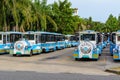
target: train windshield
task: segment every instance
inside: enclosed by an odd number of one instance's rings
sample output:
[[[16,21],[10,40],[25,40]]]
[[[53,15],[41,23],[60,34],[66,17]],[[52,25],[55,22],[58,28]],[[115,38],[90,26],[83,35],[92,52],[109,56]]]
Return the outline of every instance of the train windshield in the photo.
[[[118,41],[120,41],[120,35],[118,35],[117,38]]]
[[[70,41],[77,41],[77,37],[75,36],[71,36],[70,39]]]
[[[7,41],[9,42],[13,42],[18,41],[21,37],[22,39],[22,34],[17,34],[11,33],[13,34],[7,35]]]
[[[95,34],[81,34],[81,40],[86,40],[95,41]]]
[[[34,40],[34,34],[25,34],[24,37],[25,39],[30,40]]]

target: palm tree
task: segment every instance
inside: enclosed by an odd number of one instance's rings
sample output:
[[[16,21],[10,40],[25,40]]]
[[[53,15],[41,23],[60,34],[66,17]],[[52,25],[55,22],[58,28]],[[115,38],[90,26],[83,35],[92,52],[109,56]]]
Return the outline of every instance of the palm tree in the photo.
[[[42,31],[46,31],[47,29],[47,20],[51,23],[56,30],[57,30],[57,25],[53,19],[50,17],[52,16],[50,16],[52,11],[51,10],[51,6],[49,5],[47,5],[47,0],[41,0],[43,1],[38,0],[34,0],[33,8],[35,15],[36,17],[37,15],[37,19],[35,16],[34,19],[35,21],[36,19],[37,27],[39,30],[41,25],[41,27]]]
[[[7,20],[6,16],[9,4],[9,0],[1,0],[0,3],[0,13],[1,11],[0,18],[0,24],[3,28],[3,30],[7,31],[7,23],[6,18]]]
[[[53,17],[58,26],[58,32],[68,33],[67,32],[69,31],[74,32],[73,25],[74,24],[73,21],[73,14],[74,10],[71,8],[71,4],[68,0],[64,0],[64,1],[59,0],[58,2],[54,2],[54,4],[52,6],[52,10],[54,14],[54,16]]]

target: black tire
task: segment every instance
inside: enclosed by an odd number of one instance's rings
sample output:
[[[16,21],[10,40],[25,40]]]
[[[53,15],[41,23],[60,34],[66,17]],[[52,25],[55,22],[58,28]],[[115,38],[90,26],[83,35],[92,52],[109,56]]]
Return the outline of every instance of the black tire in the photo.
[[[16,54],[13,54],[13,56],[16,56]]]
[[[91,59],[94,61],[98,61],[100,57],[99,55],[99,57],[95,59]]]
[[[109,54],[112,56],[113,56],[113,54]]]
[[[98,59],[93,59],[93,61],[98,61]]]
[[[45,49],[41,49],[43,50],[41,51],[45,53],[47,51]]]
[[[79,61],[80,59],[79,58],[75,58],[75,61]]]
[[[101,54],[98,55],[101,56]]]
[[[58,47],[56,47],[56,50],[58,50]]]
[[[33,52],[32,49],[29,56],[31,57],[33,54]]]

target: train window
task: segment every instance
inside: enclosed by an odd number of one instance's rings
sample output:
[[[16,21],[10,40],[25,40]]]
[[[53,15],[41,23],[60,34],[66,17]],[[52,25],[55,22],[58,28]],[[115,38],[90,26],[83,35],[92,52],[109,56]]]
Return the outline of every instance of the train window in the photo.
[[[116,43],[116,34],[115,33],[113,34],[112,35],[111,41],[114,43]]]
[[[89,40],[94,41],[95,39],[95,34],[81,34],[81,40]]]
[[[59,35],[57,35],[55,36],[56,40],[56,41],[60,41],[60,39]]]
[[[10,35],[7,35],[7,42],[10,42]]]
[[[39,35],[39,42],[41,42],[41,35]]]
[[[46,36],[46,40],[47,42],[51,42],[52,40],[52,35],[51,34],[47,34]]]
[[[71,36],[70,41],[77,41],[77,37],[75,36]]]
[[[54,35],[51,35],[51,41],[54,41]]]
[[[0,40],[2,40],[2,34],[0,34]]]
[[[55,37],[55,41],[61,41],[65,40],[65,36],[63,35],[55,35],[54,39]]]
[[[118,37],[117,35],[117,40],[120,41],[120,34]]]
[[[71,36],[70,39],[70,41],[73,41],[73,36]]]
[[[10,42],[14,42],[19,40],[22,36],[21,34],[10,34]]]
[[[78,40],[77,36],[74,36],[73,39],[74,41],[78,41]]]
[[[76,41],[79,41],[79,37],[76,37]]]
[[[57,36],[55,34],[54,37],[55,41],[57,41]]]
[[[57,41],[61,41],[61,36],[59,34],[57,37]]]
[[[62,36],[61,41],[64,41],[65,40],[65,36],[64,35],[60,35]]]
[[[60,41],[62,41],[63,40],[63,36],[61,35],[60,37]]]
[[[41,37],[41,42],[49,42],[54,41],[56,37],[53,36],[55,35],[49,34],[42,34]]]
[[[56,41],[56,36],[54,34],[53,38],[54,36],[54,41]]]
[[[46,35],[45,34],[41,34],[41,42],[44,43],[46,42]]]
[[[27,40],[34,40],[34,34],[26,34],[24,35]]]
[[[101,42],[101,38],[102,38],[100,34],[98,32],[97,37],[97,44]]]
[[[108,35],[106,34],[104,34],[104,41],[107,41],[108,37]]]
[[[3,42],[5,45],[6,41],[6,35],[3,35]]]
[[[45,36],[46,40],[47,43],[49,40],[49,35],[46,34],[46,38]]]
[[[39,43],[40,41],[40,36],[38,35],[36,35],[36,43]]]

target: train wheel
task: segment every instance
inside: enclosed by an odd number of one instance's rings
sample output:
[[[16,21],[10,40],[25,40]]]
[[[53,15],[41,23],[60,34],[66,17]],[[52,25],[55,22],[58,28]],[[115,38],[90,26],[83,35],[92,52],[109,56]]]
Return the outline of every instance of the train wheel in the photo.
[[[75,61],[79,61],[79,58],[75,58]]]
[[[45,53],[47,51],[45,49],[41,49],[43,50],[41,51]]]
[[[33,54],[33,52],[32,49],[29,56],[31,57]]]
[[[13,54],[13,56],[16,56],[16,54]]]
[[[109,54],[112,56],[113,56],[113,54]]]
[[[99,56],[98,58],[92,60],[94,61],[98,61],[99,60]]]
[[[101,54],[98,55],[101,56]]]

